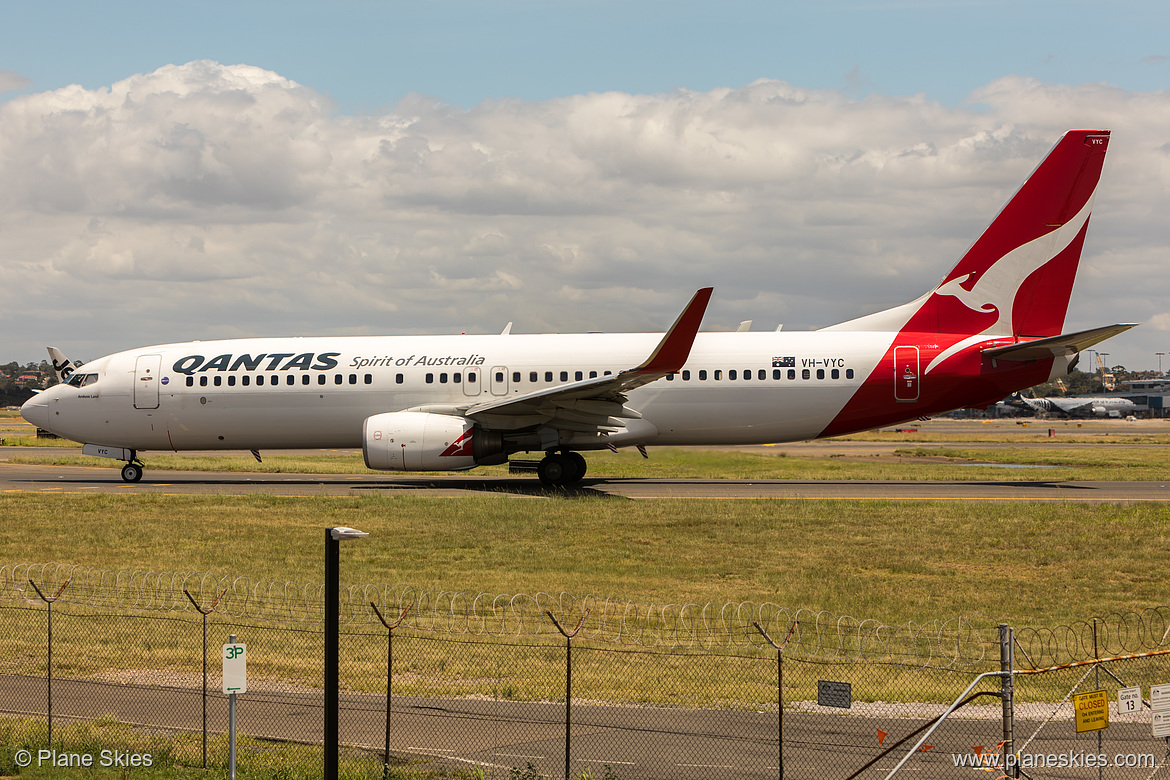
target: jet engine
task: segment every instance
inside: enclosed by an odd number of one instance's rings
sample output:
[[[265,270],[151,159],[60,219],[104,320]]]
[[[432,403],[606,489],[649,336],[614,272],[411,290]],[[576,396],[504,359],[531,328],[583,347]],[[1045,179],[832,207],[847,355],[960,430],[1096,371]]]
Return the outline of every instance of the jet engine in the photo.
[[[506,458],[501,435],[479,429],[473,422],[461,417],[427,412],[392,412],[371,416],[365,420],[363,432],[363,455],[368,468],[382,470],[420,471],[437,470],[465,470],[477,466],[504,462]]]

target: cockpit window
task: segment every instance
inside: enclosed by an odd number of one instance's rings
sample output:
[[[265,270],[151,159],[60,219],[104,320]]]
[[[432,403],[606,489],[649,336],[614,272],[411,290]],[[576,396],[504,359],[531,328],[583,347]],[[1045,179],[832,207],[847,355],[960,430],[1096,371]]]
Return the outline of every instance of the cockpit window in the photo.
[[[98,374],[94,373],[87,374],[75,373],[68,381],[68,385],[79,388],[87,386],[96,383],[98,380]]]

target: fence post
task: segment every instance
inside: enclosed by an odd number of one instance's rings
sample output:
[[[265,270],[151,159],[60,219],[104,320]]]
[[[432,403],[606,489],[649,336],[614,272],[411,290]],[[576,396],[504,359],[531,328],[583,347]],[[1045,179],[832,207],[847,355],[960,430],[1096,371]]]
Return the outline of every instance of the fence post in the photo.
[[[571,673],[572,664],[571,657],[572,639],[577,635],[589,613],[589,609],[586,609],[576,627],[571,633],[566,631],[551,612],[546,610],[546,614],[566,640],[566,694],[565,717],[565,780],[569,780],[571,752],[570,743],[571,707],[572,682]]]
[[[207,617],[216,607],[219,601],[226,592],[226,587],[215,599],[210,607],[205,610],[196,602],[187,589],[182,590],[194,607],[202,616],[203,650],[202,657],[203,661],[202,686],[202,768],[207,769],[207,742],[208,738],[207,717]]]
[[[52,603],[57,600],[71,581],[70,577],[60,588],[52,598],[46,597],[32,579],[28,580],[29,584],[33,587],[37,594],[47,605],[48,616],[47,621],[47,638],[48,642],[47,663],[47,711],[48,733],[48,747],[52,750],[52,647],[53,643],[52,622]]]
[[[413,605],[413,601],[403,610],[399,618],[393,624],[389,624],[378,609],[375,603],[371,601],[370,605],[381,622],[388,629],[387,662],[387,675],[385,725],[384,750],[384,762],[383,777],[388,779],[390,768],[389,740],[391,717],[392,675],[392,665],[393,653],[392,648],[393,630],[400,625]]]
[[[778,773],[780,780],[784,780],[783,753],[783,724],[782,661],[784,649],[799,624],[799,620],[795,620],[782,644],[777,645],[760,625],[757,621],[752,624],[770,645],[777,650],[777,663],[778,681],[777,685],[778,697]]]
[[[1001,667],[1001,687],[1003,732],[1002,767],[1005,772],[1011,772],[1010,777],[1019,778],[1019,768],[1014,749],[1014,682],[1012,673],[1014,666],[1014,630],[1008,624],[999,624]]]

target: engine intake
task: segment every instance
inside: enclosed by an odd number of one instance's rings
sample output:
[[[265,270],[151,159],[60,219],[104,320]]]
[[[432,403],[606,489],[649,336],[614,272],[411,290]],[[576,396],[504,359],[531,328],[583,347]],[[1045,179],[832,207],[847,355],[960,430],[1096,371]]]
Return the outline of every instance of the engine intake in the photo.
[[[392,412],[371,416],[365,420],[363,432],[363,456],[369,469],[410,471],[447,470],[466,470],[476,466],[502,462],[506,459],[501,438],[476,427],[474,423],[461,417],[425,412]]]

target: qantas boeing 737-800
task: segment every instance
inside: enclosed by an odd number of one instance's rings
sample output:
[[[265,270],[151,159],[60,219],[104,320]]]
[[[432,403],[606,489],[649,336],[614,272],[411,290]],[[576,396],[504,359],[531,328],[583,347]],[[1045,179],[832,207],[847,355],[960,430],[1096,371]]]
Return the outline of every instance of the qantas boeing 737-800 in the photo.
[[[938,287],[902,306],[812,332],[698,332],[712,289],[699,290],[666,334],[618,334],[273,338],[190,342],[138,348],[94,360],[71,372],[59,350],[49,349],[64,381],[26,402],[20,412],[30,423],[86,445],[83,451],[126,461],[122,479],[135,482],[142,477],[141,451],[162,450],[362,447],[369,468],[388,470],[458,470],[506,462],[514,453],[543,452],[537,474],[546,484],[569,484],[585,476],[584,451],[627,446],[773,443],[836,436],[969,406],[983,406],[1071,371],[1080,351],[1127,329],[1128,323],[1073,333],[1061,333],[1108,141],[1109,131],[1083,130],[1067,132]]]

